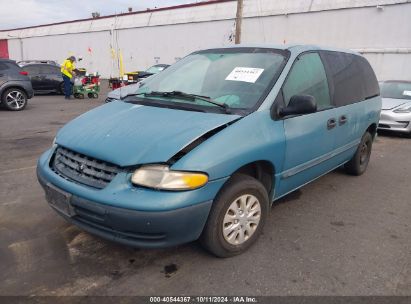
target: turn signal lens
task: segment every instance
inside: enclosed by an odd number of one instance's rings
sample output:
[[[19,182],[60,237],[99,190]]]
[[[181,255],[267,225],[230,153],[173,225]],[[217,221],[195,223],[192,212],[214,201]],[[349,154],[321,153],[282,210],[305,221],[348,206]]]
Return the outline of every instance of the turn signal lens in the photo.
[[[167,190],[192,190],[204,186],[208,181],[208,177],[205,173],[189,172],[170,170],[168,166],[160,165],[147,165],[136,170],[133,174],[131,180],[133,184],[156,189]]]

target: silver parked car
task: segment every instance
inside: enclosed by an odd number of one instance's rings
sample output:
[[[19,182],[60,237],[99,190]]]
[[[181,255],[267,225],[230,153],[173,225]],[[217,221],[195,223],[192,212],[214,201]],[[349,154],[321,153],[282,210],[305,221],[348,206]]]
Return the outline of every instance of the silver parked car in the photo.
[[[382,98],[382,109],[378,128],[382,130],[387,130],[405,133],[411,136],[411,81],[393,81],[385,81],[380,83],[381,94]]]

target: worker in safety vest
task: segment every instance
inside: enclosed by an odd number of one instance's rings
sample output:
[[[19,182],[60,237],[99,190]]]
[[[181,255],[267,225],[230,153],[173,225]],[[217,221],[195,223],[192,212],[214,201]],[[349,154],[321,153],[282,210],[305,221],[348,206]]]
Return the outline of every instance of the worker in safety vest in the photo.
[[[74,70],[75,68],[74,61],[75,63],[76,59],[74,56],[71,56],[65,60],[61,66],[61,71],[64,82],[64,91],[65,99],[70,99],[70,98],[72,91],[72,84],[71,80],[75,74]]]

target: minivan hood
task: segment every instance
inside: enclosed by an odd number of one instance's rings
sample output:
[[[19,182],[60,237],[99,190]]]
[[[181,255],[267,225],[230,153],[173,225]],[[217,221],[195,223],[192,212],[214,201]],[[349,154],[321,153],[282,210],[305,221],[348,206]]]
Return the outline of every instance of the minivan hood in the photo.
[[[382,98],[382,110],[390,110],[394,108],[404,104],[411,101],[408,99],[404,99],[386,98]]]
[[[128,166],[140,164],[165,162],[187,145],[205,133],[239,118],[241,116],[222,114],[197,112],[132,104],[119,101],[114,101],[83,114],[67,124],[58,133],[56,139],[57,144],[85,155],[121,166]]]

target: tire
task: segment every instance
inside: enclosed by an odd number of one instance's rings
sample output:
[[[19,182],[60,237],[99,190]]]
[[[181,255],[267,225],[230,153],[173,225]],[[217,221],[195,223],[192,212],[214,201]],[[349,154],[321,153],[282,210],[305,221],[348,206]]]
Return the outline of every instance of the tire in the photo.
[[[256,179],[247,175],[241,174],[236,174],[225,184],[218,194],[215,199],[206,224],[200,239],[200,241],[204,248],[218,257],[231,257],[242,253],[248,249],[258,238],[261,233],[265,223],[269,208],[269,201],[267,192],[263,185]],[[252,214],[254,226],[248,225],[247,218],[247,214]],[[224,226],[228,228],[224,233]],[[248,229],[243,229],[240,227],[248,227]],[[241,240],[242,235],[246,240]],[[242,209],[246,209],[245,213]]]
[[[20,111],[24,109],[27,105],[27,96],[25,92],[21,89],[17,88],[10,88],[5,91],[2,96],[2,103],[5,108],[12,111]]]
[[[357,176],[362,175],[366,171],[370,158],[372,148],[373,138],[371,134],[367,131],[363,136],[359,145],[354,155],[350,161],[345,164],[346,173]]]
[[[93,93],[89,93],[87,94],[88,98],[91,98],[89,99],[93,98]]]

